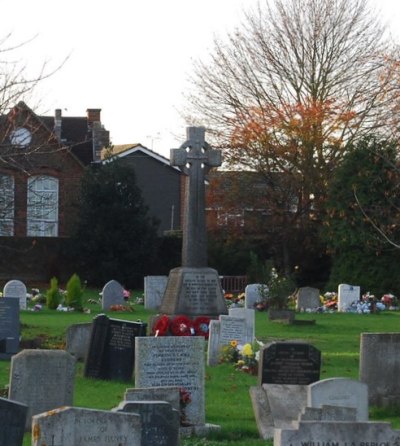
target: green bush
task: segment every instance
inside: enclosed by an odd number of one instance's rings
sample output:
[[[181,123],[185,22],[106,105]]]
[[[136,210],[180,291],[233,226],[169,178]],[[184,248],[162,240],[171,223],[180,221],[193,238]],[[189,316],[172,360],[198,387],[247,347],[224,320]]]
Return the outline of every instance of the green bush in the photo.
[[[46,295],[46,304],[49,309],[56,309],[61,302],[62,300],[62,296],[59,290],[58,281],[57,277],[53,277],[50,282],[50,288],[47,290]]]
[[[66,290],[66,302],[67,306],[75,309],[76,310],[82,310],[82,302],[83,292],[79,276],[75,272],[71,277],[67,283]]]

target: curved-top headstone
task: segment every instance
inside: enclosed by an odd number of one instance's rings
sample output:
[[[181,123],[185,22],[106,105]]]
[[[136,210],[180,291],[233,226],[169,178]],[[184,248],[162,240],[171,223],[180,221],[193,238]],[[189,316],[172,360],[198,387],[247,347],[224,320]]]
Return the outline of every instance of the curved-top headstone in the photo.
[[[25,285],[22,281],[18,280],[10,280],[5,284],[3,291],[3,296],[10,298],[15,298],[19,299],[19,308],[25,310],[27,307],[27,290]]]
[[[102,294],[102,309],[107,312],[111,306],[116,305],[124,305],[124,298],[123,293],[124,289],[120,283],[115,280],[111,280],[103,287]]]

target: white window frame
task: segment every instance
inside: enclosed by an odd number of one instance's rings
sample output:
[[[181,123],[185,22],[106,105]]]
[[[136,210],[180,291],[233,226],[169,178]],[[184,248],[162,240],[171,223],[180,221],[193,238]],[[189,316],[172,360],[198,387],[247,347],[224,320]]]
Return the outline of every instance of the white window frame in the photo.
[[[43,175],[28,177],[27,206],[27,236],[54,237],[58,237],[59,180],[55,177]]]
[[[15,205],[15,184],[14,177],[10,175],[4,174],[0,174],[0,236],[14,236]]]

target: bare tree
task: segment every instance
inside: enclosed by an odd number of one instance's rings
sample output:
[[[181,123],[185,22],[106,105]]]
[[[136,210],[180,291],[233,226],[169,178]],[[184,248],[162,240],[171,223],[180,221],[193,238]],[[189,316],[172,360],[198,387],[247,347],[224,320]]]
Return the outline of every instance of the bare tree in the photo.
[[[301,184],[300,202],[308,214],[311,205],[310,194],[314,199],[312,205],[315,207],[334,166],[339,162],[349,144],[368,133],[393,135],[393,110],[399,98],[397,49],[388,40],[377,16],[370,8],[367,0],[272,0],[247,13],[242,27],[237,29],[224,40],[216,39],[209,60],[197,61],[192,79],[195,89],[189,99],[191,115],[206,124],[215,135],[217,144],[226,148],[225,159],[231,166],[244,166],[265,173],[280,171],[296,176]]]

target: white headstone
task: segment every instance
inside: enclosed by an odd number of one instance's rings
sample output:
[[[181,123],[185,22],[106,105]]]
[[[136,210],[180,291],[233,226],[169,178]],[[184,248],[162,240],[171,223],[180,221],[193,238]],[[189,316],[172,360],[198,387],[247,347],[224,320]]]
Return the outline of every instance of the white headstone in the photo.
[[[27,290],[25,285],[22,281],[18,280],[11,280],[6,283],[3,290],[3,297],[15,298],[19,299],[19,303],[20,309],[25,310],[27,309]]]
[[[255,309],[239,308],[229,308],[229,316],[239,318],[245,319],[246,323],[246,343],[253,344],[255,337]]]
[[[338,406],[352,408],[356,408],[356,421],[368,421],[368,386],[362,382],[345,378],[331,378],[329,379],[321,380],[311,384],[307,388],[307,406],[315,408],[320,408],[323,406]]]
[[[103,288],[102,293],[102,310],[108,311],[112,305],[124,305],[125,303],[123,293],[124,289],[120,283],[114,280],[110,280]]]
[[[91,445],[102,446],[109,446],[113,445],[126,446],[141,446],[141,423],[139,414],[116,412],[70,407],[62,407],[34,416],[32,420],[32,446],[52,445],[63,446]]]
[[[158,310],[161,304],[162,299],[167,285],[168,276],[146,276],[144,279],[144,305],[145,309],[153,309]]]
[[[338,287],[338,311],[346,311],[349,306],[354,302],[358,302],[360,299],[360,286],[356,286],[345,284],[340,284]]]
[[[245,308],[251,309],[255,309],[254,308],[256,304],[261,302],[265,299],[265,295],[268,290],[268,289],[267,285],[263,284],[250,284],[246,286],[245,291]]]
[[[183,388],[190,393],[191,402],[186,408],[187,420],[196,425],[205,425],[205,363],[204,358],[205,340],[203,336],[183,337],[167,336],[169,337],[136,337],[135,342],[135,386],[140,388],[147,387],[174,386]]]

